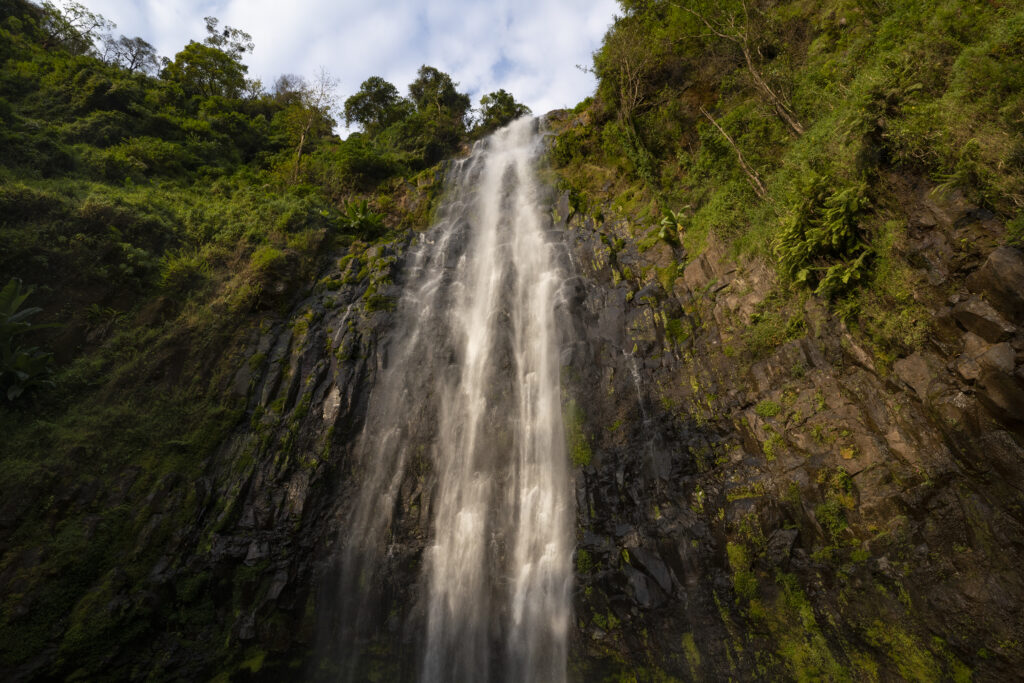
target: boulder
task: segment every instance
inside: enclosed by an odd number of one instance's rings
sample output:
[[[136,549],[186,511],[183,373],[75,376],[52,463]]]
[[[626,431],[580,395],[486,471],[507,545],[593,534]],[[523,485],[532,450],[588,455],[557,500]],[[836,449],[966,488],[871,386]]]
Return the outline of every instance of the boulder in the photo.
[[[987,344],[984,339],[970,332],[965,335],[964,350],[957,360],[957,370],[962,378],[968,381],[976,381],[985,370],[1007,375],[1012,375],[1015,367],[1016,354],[1012,346],[1006,342],[995,344]]]
[[[658,585],[665,594],[672,594],[672,582],[669,570],[657,552],[648,550],[641,548],[631,548],[629,551],[631,562],[635,562],[638,566],[657,582]]]
[[[979,382],[980,389],[979,398],[1000,418],[1009,422],[1024,422],[1024,383],[1015,375],[1006,373],[994,366],[983,370]]]
[[[1024,254],[1018,249],[1007,246],[1000,246],[993,251],[981,267],[967,278],[967,285],[973,291],[984,295],[996,310],[1009,318],[1011,322],[1020,321],[1024,316]]]
[[[783,566],[788,562],[795,542],[800,532],[796,529],[777,529],[771,535],[768,540],[767,549],[767,556],[772,566]]]
[[[936,378],[936,373],[931,364],[921,353],[915,352],[909,356],[899,360],[894,363],[895,374],[915,391],[922,401],[927,401],[931,384]]]
[[[1010,339],[1016,329],[1009,323],[989,304],[977,296],[972,296],[966,300],[959,303],[953,308],[953,317],[966,329],[990,343],[997,343]]]

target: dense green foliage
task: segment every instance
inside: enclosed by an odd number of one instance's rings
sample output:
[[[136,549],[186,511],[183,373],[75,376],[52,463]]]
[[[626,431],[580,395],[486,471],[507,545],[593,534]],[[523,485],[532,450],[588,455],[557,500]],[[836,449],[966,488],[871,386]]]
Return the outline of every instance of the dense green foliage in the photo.
[[[424,64],[419,70],[417,78],[408,86],[408,97],[402,97],[395,86],[377,75],[362,82],[360,90],[344,102],[345,121],[348,125],[357,124],[362,131],[349,137],[338,160],[352,176],[372,181],[397,173],[421,170],[456,154],[464,143],[488,134],[531,111],[503,89],[482,97],[479,118],[474,121],[471,113],[469,96],[458,91],[450,76]]]
[[[908,225],[904,199],[894,188],[921,179],[939,196],[954,196],[987,209],[1007,224],[1007,241],[1020,240],[1021,210],[1024,205],[1024,12],[1011,3],[834,1],[817,3],[680,1],[623,2],[623,11],[593,59],[599,84],[594,97],[581,105],[556,141],[552,156],[572,194],[573,207],[607,216],[607,209],[656,226],[663,215],[677,230],[690,258],[697,255],[711,237],[749,255],[760,256],[777,265],[791,293],[806,287],[829,300],[851,323],[864,329],[882,360],[908,351],[921,341],[918,317],[899,253]],[[601,191],[611,180],[616,197],[602,206]]]

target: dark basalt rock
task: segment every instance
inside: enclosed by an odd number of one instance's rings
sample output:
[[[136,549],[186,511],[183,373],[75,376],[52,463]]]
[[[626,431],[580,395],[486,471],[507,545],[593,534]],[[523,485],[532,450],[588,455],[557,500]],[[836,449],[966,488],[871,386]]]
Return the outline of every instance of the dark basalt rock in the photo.
[[[1020,254],[1007,248],[998,248],[968,281],[976,296],[962,291],[949,307],[935,310],[949,321],[936,327],[934,348],[897,359],[887,377],[860,340],[812,301],[805,315],[810,333],[754,360],[736,351],[738,334],[770,289],[771,276],[755,264],[731,263],[713,241],[666,293],[652,273],[660,257],[635,251],[629,240],[615,253],[606,247],[622,234],[614,222],[597,225],[578,216],[568,222],[567,238],[581,277],[575,284],[573,329],[586,351],[569,354],[566,390],[583,407],[591,461],[577,470],[578,548],[588,558],[577,574],[577,634],[572,667],[582,681],[617,672],[645,671],[687,680],[790,678],[800,665],[780,650],[780,641],[813,641],[818,661],[833,659],[857,678],[847,652],[861,652],[884,677],[899,677],[902,655],[892,649],[895,637],[915,643],[940,670],[954,660],[973,670],[978,680],[1000,680],[1024,664],[1024,652],[986,648],[994,634],[1021,631],[1024,593],[1009,568],[1023,559],[1024,519],[1019,503],[1024,480],[1024,396],[1021,392],[1021,312],[1010,286]],[[934,232],[968,230],[992,217],[970,214],[957,229],[952,224],[965,210],[943,212],[929,211]],[[804,600],[811,620],[787,627],[787,608]],[[684,319],[688,333],[682,340],[666,333],[666,319]],[[614,275],[627,267],[633,273],[649,273],[629,282]],[[938,287],[959,276],[951,268]],[[619,623],[609,627],[609,605]]]
[[[991,253],[981,267],[967,278],[967,286],[973,291],[982,293],[995,308],[1010,319],[1019,321],[1024,314],[1024,254],[1017,248],[1006,246],[1000,246]]]

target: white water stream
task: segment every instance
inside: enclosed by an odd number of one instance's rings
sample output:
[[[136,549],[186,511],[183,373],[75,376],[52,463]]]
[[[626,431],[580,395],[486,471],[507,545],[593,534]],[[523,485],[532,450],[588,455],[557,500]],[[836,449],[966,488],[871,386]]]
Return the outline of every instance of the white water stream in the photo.
[[[449,174],[447,196],[438,221],[411,253],[386,371],[373,392],[362,441],[361,488],[353,512],[343,569],[350,592],[367,585],[389,551],[389,532],[407,468],[422,458],[429,462],[428,490],[423,496],[429,534],[421,570],[419,679],[427,683],[498,680],[559,682],[565,679],[570,606],[573,509],[561,408],[556,305],[564,275],[557,266],[555,237],[541,207],[542,191],[535,171],[542,143],[537,120],[522,119],[481,142]],[[348,619],[358,621],[359,601],[349,597]]]

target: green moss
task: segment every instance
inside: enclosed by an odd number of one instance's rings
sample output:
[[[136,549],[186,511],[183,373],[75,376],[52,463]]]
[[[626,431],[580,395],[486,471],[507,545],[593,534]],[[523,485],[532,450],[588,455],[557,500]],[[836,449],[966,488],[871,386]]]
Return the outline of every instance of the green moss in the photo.
[[[767,461],[771,462],[775,461],[780,454],[785,446],[785,442],[780,434],[769,428],[767,440],[761,445]]]
[[[665,322],[665,336],[670,345],[677,347],[681,346],[689,337],[691,332],[685,319],[666,317]]]
[[[834,542],[838,540],[842,531],[848,527],[845,515],[845,508],[840,501],[835,498],[830,498],[825,502],[815,507],[815,518]]]
[[[579,548],[576,555],[576,562],[577,572],[584,575],[589,574],[594,568],[594,562],[589,552]]]
[[[772,354],[778,347],[787,342],[804,336],[808,332],[802,310],[787,314],[784,308],[779,309],[780,302],[777,297],[770,297],[759,311],[752,316],[750,323],[744,330],[742,334],[745,349],[756,359],[764,358]]]
[[[798,681],[851,681],[855,678],[836,658],[823,634],[813,609],[800,587],[797,576],[780,572],[775,578],[782,591],[776,599],[772,610],[768,611],[766,626],[777,645],[777,653],[792,677]]]
[[[764,486],[760,481],[750,485],[739,486],[729,491],[726,497],[727,501],[731,502],[739,500],[762,497],[764,494]]]
[[[865,637],[873,646],[881,650],[896,667],[903,679],[909,681],[933,681],[940,680],[945,676],[941,663],[917,638],[894,623],[876,620],[865,630]]]
[[[575,467],[585,467],[590,464],[592,456],[589,440],[584,431],[584,416],[582,410],[575,400],[570,399],[563,407],[563,419],[570,459]]]
[[[671,293],[675,282],[679,275],[678,265],[675,261],[668,266],[656,269],[656,279],[665,291]]]
[[[251,648],[246,653],[245,658],[239,666],[240,670],[246,670],[252,673],[257,673],[262,669],[267,653],[263,650],[259,648]]]
[[[256,371],[262,366],[266,358],[266,353],[257,353],[252,355],[249,359],[248,364],[251,370]]]
[[[749,600],[756,595],[758,586],[756,575],[751,570],[751,562],[746,548],[741,544],[730,542],[727,545],[727,555],[732,573],[733,587],[738,600]]]
[[[781,406],[777,403],[769,399],[766,399],[759,402],[755,407],[755,413],[759,416],[766,419],[776,417],[782,410]]]
[[[696,645],[693,634],[689,632],[683,634],[681,641],[682,650],[687,662],[691,675],[695,680],[699,679],[699,673],[701,670],[701,657],[700,652]]]
[[[396,300],[392,297],[374,293],[364,297],[365,311],[371,313],[381,311],[393,311],[397,304]]]
[[[612,632],[620,628],[621,622],[610,611],[606,613],[595,613],[592,617],[592,622],[599,628],[607,633]]]
[[[794,508],[799,509],[802,505],[803,496],[799,484],[794,481],[788,483],[783,499],[787,504]]]

